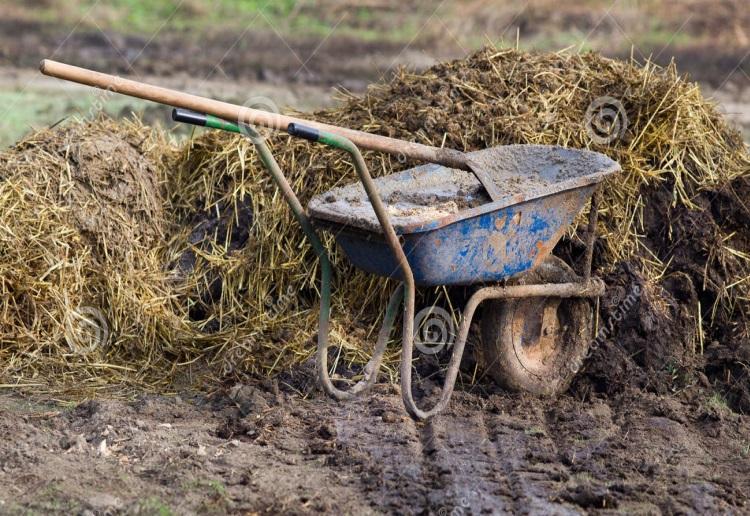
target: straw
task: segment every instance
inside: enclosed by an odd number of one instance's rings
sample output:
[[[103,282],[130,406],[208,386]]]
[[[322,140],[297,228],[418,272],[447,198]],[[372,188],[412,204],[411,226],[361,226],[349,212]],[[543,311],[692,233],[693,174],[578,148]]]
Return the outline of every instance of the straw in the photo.
[[[238,136],[209,131],[180,146],[136,121],[115,122],[102,118],[86,124],[65,125],[31,135],[0,156],[0,250],[0,384],[46,384],[48,389],[78,396],[116,385],[165,391],[180,383],[206,389],[223,377],[251,372],[271,375],[311,358],[317,330],[317,259],[259,161],[250,142]],[[390,82],[371,86],[364,96],[341,94],[341,106],[311,114],[313,119],[405,139],[469,151],[511,143],[551,144],[602,151],[622,164],[623,175],[605,184],[599,224],[601,271],[629,259],[656,283],[678,267],[667,254],[672,230],[667,219],[657,246],[647,235],[654,225],[645,215],[650,202],[668,195],[670,212],[701,210],[706,191],[730,191],[734,182],[748,177],[750,158],[739,134],[727,125],[713,103],[704,99],[698,86],[679,76],[675,68],[605,59],[595,54],[522,52],[488,47],[463,60],[440,64],[422,73],[398,70]],[[346,364],[361,364],[375,341],[371,328],[378,323],[393,283],[353,270],[327,234],[335,269],[332,342],[343,346],[341,359]],[[714,316],[702,317],[701,340],[711,338],[710,325],[738,322],[750,296],[749,236],[721,226],[717,218],[711,239],[702,240],[699,289],[709,292]],[[353,168],[342,153],[275,133],[267,139],[286,175],[304,203],[314,195],[355,180]],[[617,100],[625,112],[627,129],[606,142],[592,136],[591,105],[604,96]],[[417,165],[370,152],[364,154],[375,176]],[[440,289],[421,293],[433,303],[437,297],[460,307],[454,292]],[[580,242],[577,223],[559,246],[573,250]],[[393,378],[398,346],[395,341],[385,366]],[[734,331],[748,333],[743,321]]]

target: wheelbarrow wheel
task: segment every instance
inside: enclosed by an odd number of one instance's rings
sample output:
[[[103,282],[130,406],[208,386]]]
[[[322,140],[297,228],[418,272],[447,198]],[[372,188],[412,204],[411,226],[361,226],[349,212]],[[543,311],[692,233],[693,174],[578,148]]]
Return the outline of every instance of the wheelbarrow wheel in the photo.
[[[581,298],[544,297],[497,300],[489,301],[485,306],[481,321],[483,356],[487,372],[500,386],[515,391],[523,391],[549,396],[565,392],[586,355],[590,341],[593,313],[588,300]],[[530,284],[575,282],[581,280],[566,263],[557,257],[550,256],[539,267],[508,283],[519,285]]]

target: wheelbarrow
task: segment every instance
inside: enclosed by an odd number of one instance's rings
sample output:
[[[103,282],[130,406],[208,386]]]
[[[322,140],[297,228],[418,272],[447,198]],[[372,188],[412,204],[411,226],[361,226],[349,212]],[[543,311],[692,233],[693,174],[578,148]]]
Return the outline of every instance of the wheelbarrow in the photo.
[[[599,182],[620,170],[620,165],[603,155],[588,151],[538,145],[507,145],[470,153],[441,149],[236,106],[45,60],[40,68],[46,74],[183,108],[172,111],[174,120],[245,134],[251,138],[262,160],[304,231],[321,262],[321,299],[316,359],[320,384],[335,399],[350,399],[368,390],[375,383],[398,310],[403,301],[403,322],[400,376],[402,396],[407,411],[416,419],[426,419],[446,408],[454,388],[469,330],[477,307],[487,300],[482,317],[482,344],[487,371],[501,386],[551,395],[565,389],[585,357],[591,337],[592,309],[586,298],[596,298],[604,292],[604,283],[590,274],[596,228]],[[389,300],[372,358],[363,369],[363,378],[346,391],[334,386],[328,366],[331,263],[314,225],[334,232],[336,240],[354,265],[364,271],[401,282]],[[428,411],[417,407],[412,392],[415,296],[417,286],[427,287],[442,285],[464,285],[475,289],[465,306],[439,399]],[[292,135],[349,152],[361,184],[350,185],[313,197],[306,213],[262,138],[250,124],[286,130]],[[584,264],[580,274],[551,253],[556,244],[591,197]],[[373,180],[357,146],[388,152],[433,163]]]
[[[322,274],[320,323],[317,354],[319,379],[326,392],[338,399],[351,399],[374,385],[396,315],[405,290],[404,327],[402,337],[401,379],[403,400],[410,415],[420,419],[428,418],[445,408],[452,394],[472,319],[480,302],[491,300],[482,319],[484,352],[489,362],[489,373],[504,387],[550,395],[565,389],[587,352],[591,334],[592,308],[579,298],[601,296],[605,284],[590,275],[597,213],[596,201],[592,201],[583,277],[578,276],[563,261],[550,255],[554,246],[604,178],[620,169],[616,163],[599,153],[540,145],[511,145],[479,152],[477,157],[489,163],[494,177],[510,184],[506,195],[493,202],[472,172],[429,164],[373,180],[357,147],[344,137],[291,123],[288,133],[344,150],[350,154],[361,182],[320,194],[311,200],[306,214],[267,146],[251,126],[242,126],[197,113],[177,109],[173,111],[173,120],[248,134],[254,142],[263,163],[279,187],[320,258]],[[339,390],[331,381],[328,365],[328,347],[331,264],[314,226],[329,229],[352,263],[366,272],[403,281],[390,298],[373,356],[364,369],[364,378],[347,391]],[[413,400],[411,378],[413,357],[415,286],[479,285],[465,307],[440,399],[428,412],[419,408]]]

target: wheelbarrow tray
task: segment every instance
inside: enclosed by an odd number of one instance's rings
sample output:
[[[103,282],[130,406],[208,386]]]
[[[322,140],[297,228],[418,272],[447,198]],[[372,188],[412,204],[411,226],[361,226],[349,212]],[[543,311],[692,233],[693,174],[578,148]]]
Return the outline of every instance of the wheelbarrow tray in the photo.
[[[604,155],[588,151],[538,145],[510,145],[471,153],[471,159],[488,171],[500,190],[507,194],[492,203],[478,180],[471,172],[434,165],[426,165],[376,179],[375,182],[395,230],[399,234],[417,285],[423,286],[472,284],[488,282],[498,282],[533,268],[548,255],[601,181],[620,169],[618,164]],[[367,272],[386,277],[400,278],[398,266],[384,239],[380,224],[361,184],[357,183],[335,189],[315,197],[309,202],[308,211],[315,222],[332,230],[338,243],[355,266]]]

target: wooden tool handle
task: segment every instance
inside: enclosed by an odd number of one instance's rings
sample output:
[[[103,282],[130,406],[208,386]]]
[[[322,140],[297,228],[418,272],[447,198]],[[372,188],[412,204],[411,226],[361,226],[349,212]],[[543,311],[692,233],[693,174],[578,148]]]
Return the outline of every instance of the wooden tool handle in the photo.
[[[439,148],[330,125],[236,105],[127,79],[50,60],[43,60],[40,65],[40,71],[46,75],[126,95],[212,115],[227,120],[285,131],[290,123],[306,125],[343,136],[349,139],[361,148],[399,155],[416,160],[441,164],[449,167],[470,170],[465,154],[456,150]]]

